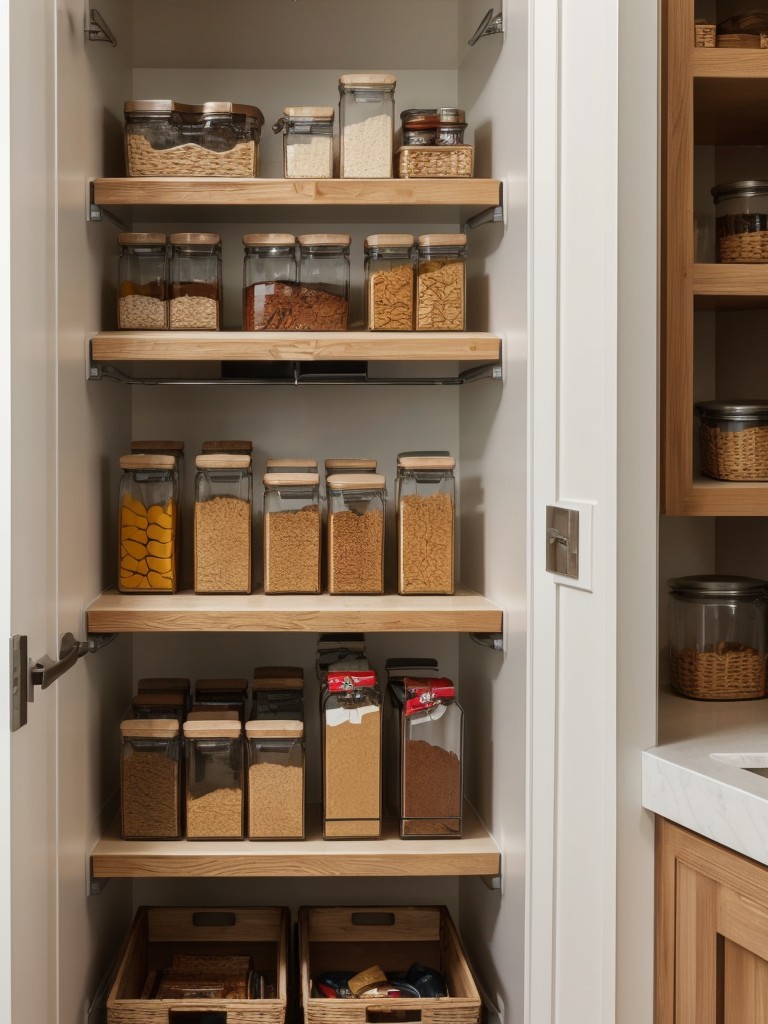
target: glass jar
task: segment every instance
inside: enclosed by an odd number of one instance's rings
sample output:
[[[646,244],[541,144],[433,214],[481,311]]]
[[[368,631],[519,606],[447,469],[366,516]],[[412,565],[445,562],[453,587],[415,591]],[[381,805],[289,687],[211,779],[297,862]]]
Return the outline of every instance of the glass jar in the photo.
[[[302,839],[304,835],[304,790],[305,782],[304,727],[301,721],[275,720],[271,721],[251,721],[246,724],[246,739],[248,755],[248,792],[247,835],[248,839]]]
[[[169,720],[129,720],[121,723],[121,834],[123,839],[176,839],[181,837],[181,782],[180,727],[178,722]]]
[[[190,679],[179,677],[147,677],[139,680],[137,686],[137,695],[157,693],[166,694],[180,694],[184,697],[185,707],[189,710],[192,704],[191,683]]]
[[[333,134],[334,112],[333,107],[284,107],[283,116],[272,126],[275,133],[282,131],[283,136],[284,178],[333,178]]]
[[[364,242],[365,264],[365,322],[368,330],[385,330],[389,331],[414,330],[414,297],[415,263],[414,237],[406,234],[381,234],[369,236]]]
[[[139,720],[162,720],[175,720],[179,725],[183,724],[187,709],[187,699],[185,693],[177,692],[154,692],[138,693],[132,700],[131,704],[133,718]]]
[[[381,836],[381,783],[382,751],[381,700],[375,673],[370,671],[329,672],[322,699],[323,771],[323,838],[369,838]]]
[[[748,577],[714,575],[703,575],[669,579],[670,678],[673,687],[684,696],[705,700],[739,700],[759,698],[766,696],[766,641],[768,582]]]
[[[717,261],[725,263],[768,263],[768,181],[750,180],[718,185],[711,190],[715,205],[716,219]]]
[[[462,764],[463,712],[456,700],[455,688],[451,680],[444,678],[427,679],[406,677],[403,681],[390,684],[390,696],[396,712],[399,748],[395,763],[394,805],[398,810],[401,838],[460,838],[462,833]]]
[[[168,330],[168,260],[166,235],[158,233],[122,233],[116,237],[120,250],[118,274],[118,330]]]
[[[398,593],[403,594],[453,594],[454,588],[455,460],[451,457],[400,456],[398,460],[396,487],[398,556]]]
[[[332,475],[328,479],[328,523],[327,528],[328,586],[330,594],[382,594],[384,590],[384,520],[386,500],[385,478],[381,474]]]
[[[240,722],[214,721],[187,721],[184,725],[186,772],[186,835],[189,840],[243,838],[244,782],[242,728]]]
[[[301,287],[294,317],[288,330],[329,330],[343,331],[347,329],[350,285],[350,236],[343,234],[308,234],[298,236],[299,252],[299,279]]]
[[[318,637],[316,656],[316,673],[322,688],[326,686],[329,671],[363,671],[369,669],[365,633],[323,633]]]
[[[265,463],[267,473],[288,474],[302,473],[317,474],[318,470],[317,460],[308,458],[268,458]]]
[[[176,461],[172,456],[156,455],[131,455],[120,458],[120,466],[123,471],[120,486],[119,503],[118,588],[121,592],[152,591],[171,593],[177,590],[177,562],[176,537],[178,518],[178,499]]]
[[[418,330],[465,330],[465,305],[466,234],[433,234],[419,236],[416,296],[416,325]]]
[[[176,565],[181,566],[183,523],[182,496],[184,492],[184,478],[183,474],[185,442],[163,439],[152,439],[150,440],[135,440],[131,442],[131,453],[139,455],[171,455],[175,460],[175,466],[174,470],[177,499],[177,528],[175,534],[175,545]]]
[[[393,173],[394,95],[396,80],[393,76],[384,74],[348,74],[339,78],[340,170],[340,178],[391,178]]]
[[[249,594],[251,589],[252,477],[250,455],[198,455],[196,462],[194,529],[194,588],[196,593],[232,593]]]
[[[252,684],[252,694],[253,698],[251,716],[255,721],[286,720],[303,721],[304,717],[303,695],[304,689],[304,674],[302,668],[290,666],[263,666],[254,669]]]
[[[297,289],[298,267],[296,257],[296,240],[294,235],[283,233],[247,234],[242,237],[245,249],[243,269],[243,329],[247,331],[274,330],[284,330],[285,310],[291,309]]]
[[[696,403],[695,409],[700,421],[699,431],[701,472],[705,475],[718,479],[732,481],[768,481],[768,401],[745,400],[736,402],[709,401]]]
[[[264,594],[289,593],[309,593],[316,594],[321,592],[321,518],[318,474],[304,472],[300,473],[269,473],[264,475]]]
[[[240,720],[244,722],[248,695],[248,680],[239,678],[205,678],[196,680],[194,710],[236,710]]]
[[[464,141],[464,133],[467,126],[464,109],[445,107],[441,108],[410,109],[400,112],[403,135],[403,145],[462,145]]]
[[[211,233],[177,233],[170,236],[171,249],[169,325],[170,330],[218,330],[220,326],[222,295],[221,260],[222,253],[220,235]]]
[[[325,486],[327,491],[328,478],[333,475],[343,475],[363,473],[376,473],[377,467],[377,460],[373,459],[335,459],[326,459],[324,464],[325,474]]]

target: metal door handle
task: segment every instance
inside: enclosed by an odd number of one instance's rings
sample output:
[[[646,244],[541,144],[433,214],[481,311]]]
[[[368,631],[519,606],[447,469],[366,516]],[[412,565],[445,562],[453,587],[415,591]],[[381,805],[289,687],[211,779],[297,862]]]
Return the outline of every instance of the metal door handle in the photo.
[[[79,641],[70,633],[65,633],[61,640],[58,660],[53,660],[47,654],[36,661],[30,671],[33,686],[38,686],[42,689],[49,687],[52,683],[75,665],[77,661],[89,651],[88,641]]]

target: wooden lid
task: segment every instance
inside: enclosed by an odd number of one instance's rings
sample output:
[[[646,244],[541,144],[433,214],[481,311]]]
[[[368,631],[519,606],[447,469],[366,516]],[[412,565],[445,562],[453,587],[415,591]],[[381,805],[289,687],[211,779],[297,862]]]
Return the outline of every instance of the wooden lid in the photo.
[[[199,469],[249,469],[251,466],[251,455],[241,454],[216,453],[218,454],[205,454],[196,456],[196,467]]]
[[[263,666],[254,669],[252,687],[254,692],[270,690],[304,690],[304,673],[302,667],[286,666]]]
[[[131,470],[154,469],[172,470],[176,465],[176,457],[167,455],[133,454],[120,457],[120,468],[124,470]]]
[[[191,682],[188,678],[176,677],[152,677],[138,680],[137,689],[137,693],[158,691],[163,692],[181,691],[188,693],[191,689]]]
[[[325,468],[326,474],[331,474],[335,472],[350,472],[354,471],[361,472],[375,472],[377,468],[377,460],[373,459],[325,459]]]
[[[319,120],[334,120],[335,111],[333,107],[315,106],[288,106],[283,109],[283,116],[290,118],[315,118]]]
[[[296,239],[293,234],[285,233],[250,233],[243,236],[243,244],[246,246],[276,246],[295,245]]]
[[[263,114],[257,106],[233,103],[229,101],[208,101],[201,104],[187,104],[167,99],[159,100],[129,100],[124,102],[124,113],[180,113],[206,116],[219,113],[228,114],[235,114],[253,117],[261,126],[264,121]]]
[[[194,709],[189,712],[186,717],[186,721],[221,721],[240,722],[240,716],[237,710],[206,708],[204,709]]]
[[[437,247],[460,246],[466,245],[467,239],[466,234],[429,234],[418,236],[418,243],[420,247]]]
[[[382,86],[394,86],[396,83],[396,77],[390,74],[374,73],[357,73],[353,74],[346,74],[339,77],[339,86],[371,87]]]
[[[129,232],[118,234],[117,239],[118,245],[156,245],[158,244],[165,245],[167,241],[167,237],[164,233],[148,232]]]
[[[326,483],[329,489],[338,490],[353,490],[358,489],[363,490],[384,489],[386,485],[386,480],[384,476],[380,474],[366,473],[359,473],[357,474],[336,474],[329,476]]]
[[[235,454],[251,454],[253,449],[253,443],[248,440],[209,440],[202,443],[201,449],[204,454],[220,452]]]
[[[178,692],[167,691],[165,692],[144,692],[139,694],[132,698],[132,707],[180,707],[184,706],[186,702],[184,693]]]
[[[172,245],[192,245],[196,244],[203,245],[215,245],[219,244],[221,240],[219,234],[214,233],[184,232],[171,234],[169,240]]]
[[[185,441],[165,440],[154,440],[135,440],[131,442],[131,450],[132,454],[168,454],[176,456],[180,456],[184,454]]]
[[[314,246],[318,245],[339,246],[349,246],[351,243],[351,236],[347,234],[335,234],[320,233],[316,234],[310,234],[298,235],[297,240],[301,246]]]
[[[398,457],[398,468],[409,469],[442,470],[453,470],[455,467],[455,459],[452,457],[427,457],[412,456],[408,457]]]
[[[152,738],[167,739],[179,735],[180,727],[178,721],[171,719],[133,719],[121,721],[120,730],[122,736],[128,738]]]
[[[277,468],[284,469],[300,469],[317,470],[317,460],[308,458],[267,458],[265,464],[268,472]]]
[[[414,236],[407,234],[401,234],[393,233],[391,234],[377,234],[368,236],[365,240],[364,244],[364,248],[375,247],[402,246],[413,246],[414,242]]]
[[[295,720],[254,720],[246,723],[245,728],[247,738],[299,738],[303,736],[304,730],[303,723]]]
[[[183,729],[185,737],[194,738],[239,738],[242,733],[242,727],[240,723],[223,720],[201,720],[185,721]]]
[[[196,692],[201,690],[206,691],[238,691],[247,692],[248,682],[246,679],[238,678],[213,678],[209,679],[200,679],[196,680],[195,688]]]
[[[297,487],[304,488],[319,485],[319,475],[316,473],[304,473],[268,473],[263,476],[262,480],[264,487]]]

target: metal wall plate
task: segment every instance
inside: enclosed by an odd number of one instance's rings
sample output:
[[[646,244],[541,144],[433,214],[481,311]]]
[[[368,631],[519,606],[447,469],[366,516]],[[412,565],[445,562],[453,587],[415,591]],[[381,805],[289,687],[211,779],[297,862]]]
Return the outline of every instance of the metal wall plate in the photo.
[[[14,635],[11,639],[10,647],[11,669],[10,675],[11,685],[11,730],[16,731],[27,724],[27,706],[32,694],[33,689],[29,680],[29,668],[27,648],[27,637],[23,635]]]
[[[546,533],[547,537],[546,566],[547,571],[570,578],[577,579],[579,575],[579,514],[577,510],[555,506],[546,506]]]

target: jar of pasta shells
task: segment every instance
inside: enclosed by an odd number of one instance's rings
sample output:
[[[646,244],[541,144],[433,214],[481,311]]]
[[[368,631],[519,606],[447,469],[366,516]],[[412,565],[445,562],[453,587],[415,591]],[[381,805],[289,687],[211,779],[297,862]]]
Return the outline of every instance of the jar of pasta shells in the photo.
[[[365,321],[367,329],[393,331],[414,330],[414,291],[415,269],[414,237],[406,234],[381,234],[369,236],[364,242],[365,266]]]
[[[265,594],[286,593],[321,593],[321,520],[318,473],[308,472],[268,473],[263,476],[264,494],[264,590]]]
[[[178,500],[176,459],[169,455],[128,455],[119,459],[123,474],[120,485],[119,504],[118,585],[120,591],[130,593],[140,591],[169,593],[177,590],[177,566],[176,537],[178,518]]]
[[[452,594],[454,590],[455,459],[450,456],[411,456],[401,455],[398,459],[396,490],[398,553],[398,591],[402,594]]]
[[[466,316],[466,234],[432,234],[419,236],[416,296],[416,326],[418,330],[437,331],[465,330]]]
[[[170,235],[171,251],[171,282],[169,312],[169,326],[171,330],[216,330],[220,329],[222,298],[221,256],[221,240],[217,233],[178,233]]]

